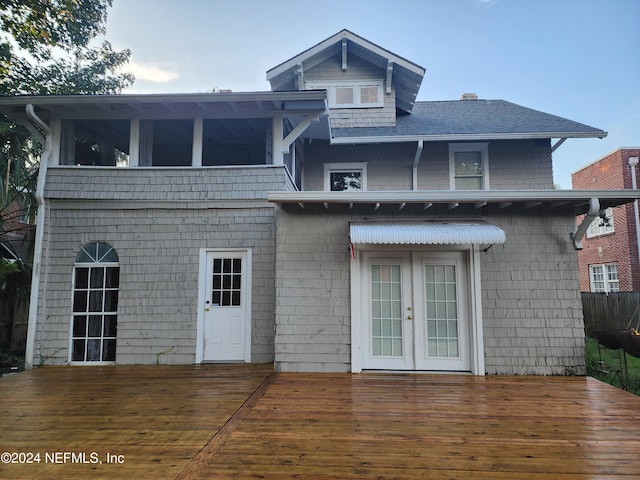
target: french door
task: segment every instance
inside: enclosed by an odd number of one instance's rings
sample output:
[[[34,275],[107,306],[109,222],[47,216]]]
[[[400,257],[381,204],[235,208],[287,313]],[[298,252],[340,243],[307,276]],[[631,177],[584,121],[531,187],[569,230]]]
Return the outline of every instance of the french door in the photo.
[[[362,311],[364,319],[363,359],[362,364],[364,369],[446,371],[470,371],[469,309],[468,288],[469,283],[467,261],[464,252],[417,252],[386,253],[364,252],[361,284],[364,288]]]

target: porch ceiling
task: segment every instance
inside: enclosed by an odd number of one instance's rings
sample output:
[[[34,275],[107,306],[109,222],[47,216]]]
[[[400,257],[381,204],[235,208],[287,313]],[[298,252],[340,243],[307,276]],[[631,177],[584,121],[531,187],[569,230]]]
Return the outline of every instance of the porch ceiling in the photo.
[[[400,209],[409,204],[423,204],[425,209],[437,204],[444,204],[453,209],[464,204],[471,204],[477,209],[489,204],[494,204],[501,208],[520,206],[527,208],[543,205],[551,207],[571,206],[577,215],[587,213],[590,199],[595,198],[599,200],[601,210],[633,202],[640,197],[640,190],[550,190],[469,190],[465,191],[441,190],[395,191],[334,192],[320,191],[303,191],[269,192],[268,201],[279,204],[299,204],[302,208],[306,204],[342,204],[346,205],[363,204],[370,204],[373,210],[384,204],[398,205]]]

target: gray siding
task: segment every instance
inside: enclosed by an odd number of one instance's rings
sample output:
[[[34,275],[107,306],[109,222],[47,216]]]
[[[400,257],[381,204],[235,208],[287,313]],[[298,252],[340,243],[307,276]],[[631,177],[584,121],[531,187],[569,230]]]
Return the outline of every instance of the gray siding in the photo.
[[[284,371],[310,371],[345,372],[350,371],[350,284],[348,238],[348,225],[344,217],[319,214],[291,215],[279,209],[277,217],[276,276],[276,350],[275,355],[276,369]]]
[[[373,80],[386,80],[386,71],[356,56],[348,55],[348,69],[343,71],[341,67],[341,55],[336,55],[305,72],[305,83],[334,83],[342,81]],[[331,113],[330,122],[332,128],[387,126],[395,126],[396,120],[395,88],[392,84],[392,91],[388,94],[384,93],[383,107],[373,108],[347,109],[332,109]],[[387,92],[385,87],[382,92]]]
[[[416,149],[416,144],[391,144],[343,145],[329,146],[328,142],[315,141],[310,145],[306,145],[304,173],[304,190],[317,190],[322,191],[324,187],[324,163],[367,162],[367,178],[368,190],[411,190],[412,180],[412,164]]]
[[[37,366],[45,356],[47,365],[67,363],[70,331],[73,263],[77,252],[87,243],[97,241],[109,243],[118,253],[121,262],[116,363],[156,364],[157,354],[173,349],[159,358],[162,363],[181,364],[195,362],[199,271],[199,253],[201,248],[252,248],[252,363],[273,362],[275,229],[274,206],[263,200],[252,199],[263,196],[276,185],[284,185],[282,169],[255,169],[269,175],[270,179],[254,175],[251,169],[204,169],[206,173],[225,174],[209,176],[200,171],[137,169],[96,169],[52,168],[48,180],[48,207],[40,290],[39,309],[34,362]],[[217,196],[223,189],[230,198],[236,196],[250,199],[221,201],[211,200],[183,201],[192,187],[210,196]],[[163,184],[162,197],[153,202],[154,189]],[[216,187],[211,193],[203,189],[211,180]],[[241,184],[245,190],[235,190]]]
[[[485,367],[489,374],[527,374],[560,375],[585,373],[583,325],[577,275],[577,256],[568,243],[574,220],[571,212],[519,210],[514,208],[507,212],[498,209],[489,211],[488,221],[504,229],[508,239],[504,245],[492,247],[481,259],[483,319],[484,323]],[[397,209],[384,211],[384,205],[375,218],[371,208],[357,207],[352,210],[326,209],[309,205],[303,211],[293,206],[278,210],[277,221],[278,238],[276,256],[276,367],[283,371],[350,371],[351,322],[350,303],[350,263],[348,243],[349,221],[366,219],[400,217]],[[407,206],[404,216],[424,218],[424,214]],[[447,210],[434,208],[433,218],[442,218]],[[469,219],[470,210],[449,218]]]
[[[585,375],[584,344],[584,327],[578,281],[577,254],[569,243],[569,233],[574,229],[575,220],[570,211],[563,213],[554,211],[533,212],[526,210],[512,216],[496,209],[489,220],[506,231],[507,242],[503,245],[494,245],[482,259],[482,277],[485,356],[485,367],[488,374],[544,375]]]
[[[368,190],[412,190],[412,167],[418,143],[347,145],[339,145],[329,146],[327,142],[314,141],[311,145],[306,145],[304,175],[304,190],[323,190],[324,172],[324,163],[343,162],[368,162]],[[549,140],[531,140],[529,141],[497,141],[489,143],[489,169],[490,187],[495,190],[516,189],[553,189],[553,176]],[[426,142],[418,166],[418,190],[446,190],[450,189],[449,174],[449,144],[445,142]]]
[[[283,166],[260,166],[240,167],[162,168],[68,167],[50,167],[48,171],[45,195],[48,199],[81,200],[79,199],[142,201],[152,202],[165,200],[172,201],[248,200],[265,199],[267,191],[276,191],[290,189],[289,182]]]

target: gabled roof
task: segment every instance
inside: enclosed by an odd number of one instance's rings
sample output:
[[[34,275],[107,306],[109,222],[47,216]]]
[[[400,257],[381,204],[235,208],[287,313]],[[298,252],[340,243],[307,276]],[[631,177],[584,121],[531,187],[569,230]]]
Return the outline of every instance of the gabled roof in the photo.
[[[345,29],[275,67],[267,71],[267,80],[272,84],[272,91],[291,90],[302,88],[301,86],[295,87],[295,81],[299,65],[305,71],[342,52],[344,41],[346,50],[350,54],[355,55],[377,66],[385,71],[390,71],[392,82],[396,90],[396,108],[410,113],[425,73],[424,68],[377,45]]]
[[[332,128],[333,143],[362,143],[425,140],[423,141],[447,141],[552,138],[602,138],[608,135],[605,131],[560,117],[535,110],[502,100],[460,100],[456,101],[434,101],[416,102],[411,114],[397,117],[395,127]]]

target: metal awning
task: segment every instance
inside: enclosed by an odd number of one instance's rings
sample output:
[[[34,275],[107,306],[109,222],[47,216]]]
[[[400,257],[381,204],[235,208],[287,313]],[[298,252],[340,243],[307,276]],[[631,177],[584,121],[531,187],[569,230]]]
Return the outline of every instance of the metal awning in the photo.
[[[352,222],[350,226],[350,241],[354,244],[366,244],[425,245],[429,244],[448,245],[471,244],[500,244],[506,242],[506,236],[503,230],[493,225],[484,223],[442,223],[395,221],[373,221],[369,222]]]

